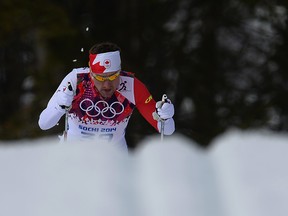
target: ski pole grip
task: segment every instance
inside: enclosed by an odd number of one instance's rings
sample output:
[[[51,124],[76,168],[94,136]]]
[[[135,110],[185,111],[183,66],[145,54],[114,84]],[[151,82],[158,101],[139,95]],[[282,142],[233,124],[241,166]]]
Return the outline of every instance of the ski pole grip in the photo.
[[[68,82],[68,90],[73,91],[73,90],[72,86],[70,82]]]
[[[166,103],[168,98],[166,94],[163,94],[162,99],[163,104],[165,101]]]

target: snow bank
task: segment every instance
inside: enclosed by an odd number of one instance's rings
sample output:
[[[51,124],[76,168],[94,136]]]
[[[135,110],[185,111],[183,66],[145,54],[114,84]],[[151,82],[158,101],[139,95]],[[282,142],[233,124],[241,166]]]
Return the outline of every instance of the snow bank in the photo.
[[[165,137],[165,143],[160,143],[159,136],[149,138],[141,143],[135,152],[128,154],[107,144],[77,143],[69,143],[59,144],[55,139],[25,140],[14,143],[0,142],[0,215],[19,216],[72,216],[76,215],[135,216],[184,216],[188,215],[207,216],[256,216],[287,215],[288,209],[286,202],[288,198],[288,174],[287,170],[288,154],[287,135],[259,131],[253,132],[242,132],[237,130],[228,132],[214,140],[209,150],[198,149],[196,143],[180,135]]]
[[[231,131],[213,142],[213,146],[209,153],[216,176],[216,180],[222,205],[226,215],[241,216],[269,216],[273,215],[282,216],[288,215],[288,207],[287,203],[288,197],[288,134],[277,134],[266,131],[251,131],[247,132]]]

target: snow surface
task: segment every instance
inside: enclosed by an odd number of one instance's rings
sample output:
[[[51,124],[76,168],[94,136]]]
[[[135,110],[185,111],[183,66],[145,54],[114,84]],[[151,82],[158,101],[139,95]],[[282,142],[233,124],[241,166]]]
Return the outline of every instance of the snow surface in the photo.
[[[269,216],[273,215],[282,216],[288,216],[288,168],[288,134],[278,134],[266,131],[247,131],[231,130],[214,140],[209,149],[204,150],[197,147],[196,143],[178,134],[165,138],[164,142],[160,143],[160,136],[150,137],[140,143],[135,151],[131,153],[127,153],[106,144],[84,143],[60,143],[54,138],[8,142],[0,141],[0,215],[11,216],[80,216],[100,215],[111,216],[192,216]]]

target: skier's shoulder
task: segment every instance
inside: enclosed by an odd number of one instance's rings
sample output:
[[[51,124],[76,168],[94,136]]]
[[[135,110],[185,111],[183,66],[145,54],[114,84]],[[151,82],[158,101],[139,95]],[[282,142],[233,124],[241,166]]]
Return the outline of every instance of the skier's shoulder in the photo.
[[[79,74],[85,74],[89,73],[89,68],[87,67],[83,67],[79,68],[73,68],[67,75],[67,77],[75,77],[75,79],[78,75]]]
[[[134,72],[122,71],[120,72],[121,80],[121,81],[127,83],[131,83],[133,86],[138,85],[143,85],[143,84],[136,76]]]
[[[73,70],[69,72],[66,77],[67,78],[71,80],[75,80],[75,81],[77,80],[79,76],[81,76],[85,75],[89,73],[89,68],[87,67],[83,67],[81,68],[77,68],[71,69]]]
[[[71,73],[77,76],[79,74],[85,74],[89,73],[89,67],[82,67],[80,68],[75,68],[69,73]]]
[[[119,84],[128,83],[133,83],[134,89],[136,89],[140,91],[141,92],[144,88],[146,91],[146,86],[142,81],[137,78],[134,72],[122,71],[120,73],[121,79],[122,77],[121,81],[123,81]]]
[[[121,69],[120,76],[122,77],[126,77],[135,78],[135,73],[126,71],[122,71]]]

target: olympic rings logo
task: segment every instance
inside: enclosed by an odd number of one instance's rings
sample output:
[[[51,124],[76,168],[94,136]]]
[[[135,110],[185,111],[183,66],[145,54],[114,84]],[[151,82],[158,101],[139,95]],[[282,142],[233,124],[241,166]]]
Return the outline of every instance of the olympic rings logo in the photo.
[[[108,119],[111,119],[120,114],[123,113],[124,109],[124,108],[123,104],[117,101],[116,101],[109,105],[107,102],[102,100],[97,102],[94,104],[92,100],[87,98],[83,100],[82,100],[79,106],[82,111],[86,112],[87,115],[91,117],[96,117],[100,115],[100,114],[104,117]],[[102,111],[99,106],[98,106],[101,102],[103,105]],[[117,106],[120,106],[121,110],[120,111],[116,110]],[[82,104],[85,103],[87,104]]]

